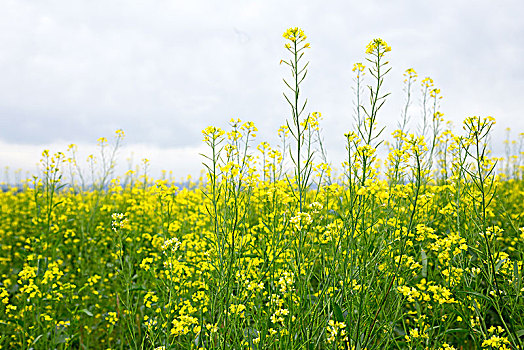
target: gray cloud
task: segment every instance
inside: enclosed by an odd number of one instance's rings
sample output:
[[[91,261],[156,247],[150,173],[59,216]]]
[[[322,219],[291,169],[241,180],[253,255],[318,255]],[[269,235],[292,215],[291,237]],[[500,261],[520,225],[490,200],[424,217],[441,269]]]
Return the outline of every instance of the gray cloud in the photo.
[[[342,131],[350,127],[352,114],[351,67],[354,62],[364,61],[364,47],[373,37],[382,36],[393,48],[390,59],[393,68],[385,86],[393,94],[382,112],[381,123],[395,125],[404,97],[402,93],[402,72],[409,67],[415,68],[421,76],[431,75],[444,94],[442,109],[457,125],[464,117],[475,114],[495,116],[499,122],[498,136],[507,125],[519,132],[524,130],[524,119],[520,115],[520,92],[524,86],[524,69],[520,63],[523,51],[524,26],[522,20],[524,5],[519,1],[447,1],[433,2],[411,1],[334,1],[330,2],[278,1],[159,1],[132,1],[103,2],[99,1],[5,1],[0,4],[0,117],[2,124],[0,139],[8,143],[42,145],[58,141],[71,142],[91,142],[120,128],[126,130],[129,142],[170,148],[197,147],[201,142],[200,130],[210,124],[224,126],[231,117],[255,121],[263,138],[274,140],[274,132],[283,122],[289,111],[281,95],[284,88],[281,78],[290,74],[279,62],[284,55],[282,32],[289,26],[302,26],[309,37],[312,47],[308,54],[311,64],[310,73],[303,90],[309,98],[309,109],[323,111],[328,150],[342,148]],[[416,99],[412,110],[415,117],[419,109]]]

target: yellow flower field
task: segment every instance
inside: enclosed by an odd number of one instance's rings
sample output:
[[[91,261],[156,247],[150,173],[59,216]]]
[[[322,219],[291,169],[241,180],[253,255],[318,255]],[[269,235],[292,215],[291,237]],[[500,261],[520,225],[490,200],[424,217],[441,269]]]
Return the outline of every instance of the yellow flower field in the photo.
[[[114,174],[117,150],[125,135],[118,129],[112,141],[99,138],[100,154],[88,158],[88,170],[83,172],[74,144],[65,153],[43,151],[40,176],[0,193],[0,347],[8,349],[486,349],[524,349],[524,154],[520,149],[499,160],[491,156],[488,140],[495,119],[488,117],[467,117],[459,132],[454,131],[437,108],[441,95],[429,77],[421,81],[425,109],[414,134],[408,130],[410,93],[418,78],[414,68],[407,69],[404,83],[409,96],[397,130],[389,137],[383,133],[380,109],[387,98],[382,83],[390,68],[386,57],[392,49],[383,39],[373,39],[365,50],[367,62],[354,65],[357,106],[354,129],[346,132],[346,159],[337,173],[328,159],[322,143],[321,112],[310,112],[299,88],[307,73],[306,51],[313,49],[301,28],[291,28],[284,33],[287,56],[280,64],[292,73],[285,80],[285,95],[291,114],[278,133],[282,144],[274,146],[256,140],[256,125],[232,119],[229,131],[210,126],[202,132],[209,151],[204,157],[205,171],[200,179],[181,184],[167,178],[155,179],[141,173]]]

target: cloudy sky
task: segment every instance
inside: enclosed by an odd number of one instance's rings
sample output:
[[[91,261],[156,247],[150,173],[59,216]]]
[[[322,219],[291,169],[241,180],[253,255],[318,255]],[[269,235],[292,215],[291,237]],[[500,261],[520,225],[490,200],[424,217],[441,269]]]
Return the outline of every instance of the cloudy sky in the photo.
[[[68,144],[75,143],[85,155],[94,151],[97,137],[110,136],[121,127],[126,133],[125,145],[120,151],[121,163],[131,156],[136,164],[143,157],[150,158],[152,171],[173,170],[177,177],[198,173],[202,159],[197,155],[203,151],[201,130],[209,125],[225,127],[232,117],[254,121],[259,130],[259,140],[275,141],[276,131],[290,113],[282,94],[285,88],[281,78],[290,76],[285,65],[279,65],[280,60],[287,57],[282,34],[288,27],[302,26],[311,45],[306,57],[310,60],[309,74],[302,90],[309,100],[308,111],[322,111],[327,150],[334,162],[339,161],[344,148],[343,133],[351,128],[353,108],[352,64],[365,60],[364,48],[373,37],[382,37],[392,48],[389,58],[392,70],[386,80],[386,88],[391,95],[379,118],[379,124],[391,126],[398,121],[403,100],[402,72],[412,66],[422,77],[431,76],[444,95],[440,106],[446,117],[458,125],[467,115],[494,116],[498,121],[493,140],[496,150],[502,143],[505,127],[511,127],[514,136],[524,131],[524,118],[520,109],[524,87],[524,20],[524,4],[521,0],[437,1],[414,0],[324,1],[223,0],[219,1],[93,1],[1,0],[0,5],[0,166],[34,172],[42,150],[64,151]],[[411,110],[414,120],[421,112],[417,93]]]

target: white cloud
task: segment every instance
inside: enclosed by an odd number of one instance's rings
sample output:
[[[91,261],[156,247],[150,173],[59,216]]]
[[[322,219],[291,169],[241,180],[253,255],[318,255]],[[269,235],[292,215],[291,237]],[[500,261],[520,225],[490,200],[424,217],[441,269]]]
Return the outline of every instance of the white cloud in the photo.
[[[189,174],[194,178],[201,175],[202,163],[205,159],[202,155],[208,152],[206,146],[173,148],[163,148],[148,144],[124,145],[117,149],[115,175],[122,176],[127,170],[135,170],[139,176],[144,174],[144,159],[149,160],[148,175],[158,179],[164,172],[177,181],[184,181]],[[15,176],[25,179],[39,173],[42,153],[46,148],[52,155],[58,152],[62,152],[68,157],[72,157],[68,150],[69,144],[62,142],[56,142],[49,144],[44,147],[37,145],[6,143],[0,140],[0,164],[7,164],[7,168],[1,169],[0,181],[14,180]],[[87,160],[89,155],[93,155],[100,160],[100,149],[97,145],[86,143],[76,144],[77,148],[76,158],[84,176],[89,176],[90,170]],[[63,174],[67,177],[69,173],[68,165],[64,165],[62,169]],[[110,144],[108,150],[112,149]]]
[[[281,94],[284,88],[281,78],[290,74],[279,62],[284,55],[282,32],[289,26],[302,26],[311,42],[309,75],[303,89],[309,100],[309,109],[323,112],[327,148],[335,155],[343,148],[343,131],[350,127],[352,119],[351,67],[354,62],[364,60],[363,50],[371,38],[381,36],[393,47],[390,59],[393,68],[384,85],[392,94],[379,118],[382,125],[395,125],[404,97],[401,90],[402,72],[409,67],[415,68],[422,77],[430,75],[443,93],[442,111],[457,123],[468,115],[494,115],[498,121],[494,143],[502,138],[504,128],[509,125],[517,132],[524,130],[524,118],[520,117],[520,92],[524,87],[524,67],[519,63],[524,51],[520,38],[524,37],[523,4],[516,0],[466,2],[449,0],[436,2],[408,1],[332,1],[326,2],[282,1],[121,1],[107,2],[19,1],[11,0],[0,3],[0,122],[0,136],[5,148],[0,163],[16,168],[20,159],[37,159],[40,151],[53,143],[82,143],[88,145],[119,128],[126,130],[129,145],[155,153],[164,150],[194,150],[201,146],[201,129],[208,125],[226,126],[231,116],[254,121],[259,128],[261,139],[275,140],[275,131],[289,112]],[[158,167],[194,172],[190,160],[175,157],[168,163],[160,156]],[[21,149],[38,152],[33,156],[16,153]],[[414,118],[419,108],[416,99],[413,109]]]

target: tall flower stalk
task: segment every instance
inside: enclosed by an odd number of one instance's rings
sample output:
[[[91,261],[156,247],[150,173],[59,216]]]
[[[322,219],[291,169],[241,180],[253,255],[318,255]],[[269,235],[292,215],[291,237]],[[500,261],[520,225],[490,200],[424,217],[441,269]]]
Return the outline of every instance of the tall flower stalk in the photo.
[[[307,75],[307,69],[309,62],[302,61],[306,50],[311,45],[305,41],[307,38],[302,29],[295,27],[287,30],[282,36],[289,41],[284,45],[291,55],[290,60],[280,60],[290,67],[292,76],[290,81],[282,79],[291,92],[290,96],[283,94],[291,109],[291,121],[286,120],[287,125],[290,132],[296,143],[295,153],[290,151],[291,158],[295,166],[295,179],[298,189],[298,193],[299,211],[302,212],[305,198],[305,193],[308,187],[308,181],[310,177],[312,169],[312,160],[313,152],[311,148],[311,140],[307,132],[310,119],[309,113],[303,120],[301,118],[307,104],[307,98],[303,102],[300,97],[300,86]]]

